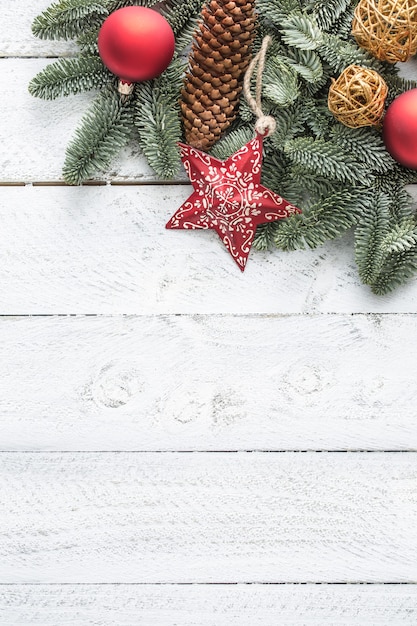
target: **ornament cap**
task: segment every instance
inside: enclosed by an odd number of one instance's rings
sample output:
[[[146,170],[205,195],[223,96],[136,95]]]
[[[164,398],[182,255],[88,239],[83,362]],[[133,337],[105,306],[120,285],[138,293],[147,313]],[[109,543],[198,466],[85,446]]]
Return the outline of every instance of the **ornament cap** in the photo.
[[[129,96],[133,93],[134,89],[134,83],[126,81],[122,79],[120,79],[118,85],[118,92],[123,96]]]

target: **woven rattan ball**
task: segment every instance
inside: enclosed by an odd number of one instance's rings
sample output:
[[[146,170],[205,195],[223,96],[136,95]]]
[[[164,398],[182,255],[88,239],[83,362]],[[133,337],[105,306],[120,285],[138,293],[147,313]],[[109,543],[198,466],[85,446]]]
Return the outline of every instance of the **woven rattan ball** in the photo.
[[[349,127],[354,128],[365,126],[378,126],[383,116],[385,102],[388,92],[388,88],[382,77],[375,70],[355,65],[350,65],[343,72],[337,80],[333,79],[328,96],[328,107],[338,121]]]
[[[405,62],[417,53],[417,0],[361,0],[356,8],[352,25],[352,33],[359,45],[367,50],[377,58],[392,63],[399,61]]]

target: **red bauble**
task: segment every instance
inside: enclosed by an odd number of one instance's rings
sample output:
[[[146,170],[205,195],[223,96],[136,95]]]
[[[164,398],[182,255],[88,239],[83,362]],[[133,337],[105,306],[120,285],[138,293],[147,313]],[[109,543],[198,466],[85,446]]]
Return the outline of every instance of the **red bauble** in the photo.
[[[383,135],[386,148],[396,161],[406,167],[413,169],[417,169],[417,87],[402,94],[396,98],[388,108],[384,120]]]
[[[99,32],[98,41],[99,52],[103,62],[109,70],[122,80],[129,82],[136,82],[148,80],[160,75],[167,68],[171,61],[174,53],[175,41],[173,30],[165,18],[154,10],[145,7],[131,6],[116,10],[105,20]]]

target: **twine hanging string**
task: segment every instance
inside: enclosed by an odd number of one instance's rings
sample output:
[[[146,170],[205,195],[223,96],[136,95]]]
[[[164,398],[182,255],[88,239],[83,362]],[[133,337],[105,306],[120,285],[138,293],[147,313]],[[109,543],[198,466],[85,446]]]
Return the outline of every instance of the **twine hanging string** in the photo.
[[[270,36],[266,36],[263,40],[261,48],[257,54],[252,60],[245,74],[243,87],[244,89],[244,95],[252,111],[258,118],[255,125],[256,131],[266,137],[274,133],[276,129],[276,120],[271,116],[267,116],[263,113],[261,100],[262,92],[262,80],[265,67],[266,54],[269,46],[273,40]],[[256,90],[256,98],[253,97],[251,91],[251,80],[257,67]]]

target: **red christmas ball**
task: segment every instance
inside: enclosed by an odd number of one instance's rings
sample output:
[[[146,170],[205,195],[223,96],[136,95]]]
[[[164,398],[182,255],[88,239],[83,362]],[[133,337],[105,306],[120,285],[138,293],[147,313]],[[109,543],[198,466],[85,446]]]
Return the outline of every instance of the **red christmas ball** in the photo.
[[[386,148],[396,161],[406,167],[413,169],[417,169],[417,87],[404,93],[397,97],[388,108],[384,119],[383,132],[383,136]]]
[[[109,70],[122,80],[129,82],[136,82],[148,80],[160,75],[167,68],[171,61],[174,53],[175,41],[173,30],[165,18],[154,10],[145,7],[135,6],[129,6],[115,11],[105,20],[100,30],[98,38],[98,46],[100,55],[103,62]]]

